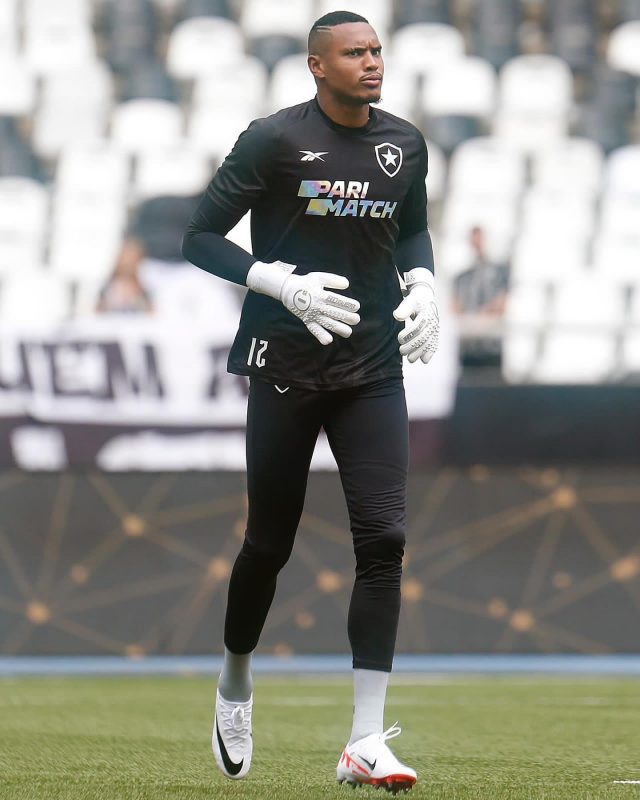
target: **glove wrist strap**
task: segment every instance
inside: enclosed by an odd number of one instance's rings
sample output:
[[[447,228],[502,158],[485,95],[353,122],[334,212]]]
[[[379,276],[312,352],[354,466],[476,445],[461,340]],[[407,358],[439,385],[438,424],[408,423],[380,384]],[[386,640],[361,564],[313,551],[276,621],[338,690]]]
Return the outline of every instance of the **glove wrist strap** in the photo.
[[[295,270],[295,266],[279,261],[268,263],[256,261],[249,270],[247,275],[246,284],[248,288],[257,293],[265,294],[274,298],[280,300],[284,284],[290,275]]]
[[[410,292],[412,288],[419,285],[428,286],[433,291],[435,290],[434,275],[429,269],[422,267],[418,267],[404,273],[404,281],[406,286],[407,292]]]

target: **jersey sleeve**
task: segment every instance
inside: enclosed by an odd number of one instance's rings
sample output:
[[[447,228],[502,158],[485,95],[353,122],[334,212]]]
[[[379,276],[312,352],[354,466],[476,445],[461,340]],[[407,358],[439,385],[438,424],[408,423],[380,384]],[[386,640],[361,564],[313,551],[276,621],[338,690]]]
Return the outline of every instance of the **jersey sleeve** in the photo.
[[[255,120],[240,136],[231,152],[224,161],[209,184],[192,217],[183,240],[182,253],[188,260],[207,271],[242,285],[246,283],[247,272],[255,260],[253,256],[224,237],[259,200],[266,193],[271,173],[277,137],[270,123],[264,120]]]
[[[399,219],[399,230],[398,241],[411,237],[427,229],[427,205],[426,180],[428,165],[428,159],[426,143],[420,134],[420,150],[418,164],[412,183],[401,207]]]

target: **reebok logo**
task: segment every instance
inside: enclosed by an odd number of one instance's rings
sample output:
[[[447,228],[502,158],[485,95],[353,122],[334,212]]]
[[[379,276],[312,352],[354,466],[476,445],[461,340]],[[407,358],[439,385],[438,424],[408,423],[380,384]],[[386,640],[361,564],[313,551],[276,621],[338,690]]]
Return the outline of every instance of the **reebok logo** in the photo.
[[[325,159],[321,156],[328,155],[328,151],[324,152],[316,152],[311,151],[301,150],[299,152],[303,154],[303,156],[300,160],[303,162],[312,162],[317,160],[325,162]]]
[[[302,180],[299,188],[298,196],[304,198],[310,198],[306,211],[306,215],[323,216],[330,214],[342,217],[350,216],[357,217],[388,218],[392,217],[399,203],[382,200],[370,200],[366,199],[371,183],[358,181]]]

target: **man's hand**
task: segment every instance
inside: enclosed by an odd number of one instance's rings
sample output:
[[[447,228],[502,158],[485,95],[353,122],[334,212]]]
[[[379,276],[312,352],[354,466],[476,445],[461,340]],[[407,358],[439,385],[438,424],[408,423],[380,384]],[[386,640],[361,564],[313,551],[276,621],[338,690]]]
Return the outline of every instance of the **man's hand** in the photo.
[[[399,333],[400,353],[412,363],[420,358],[426,365],[437,350],[439,335],[439,316],[435,298],[433,273],[425,268],[416,268],[405,274],[406,294],[405,298],[394,312],[394,317],[400,321],[405,321],[404,330]]]
[[[292,274],[295,266],[279,262],[267,263],[255,262],[250,269],[247,278],[247,286],[253,291],[268,295],[282,302],[285,308],[300,319],[321,344],[328,345],[333,341],[332,332],[346,339],[351,335],[353,326],[359,323],[360,319],[358,312],[360,305],[357,300],[329,291],[324,288],[345,289],[349,286],[348,278],[330,273],[314,272],[304,275]]]

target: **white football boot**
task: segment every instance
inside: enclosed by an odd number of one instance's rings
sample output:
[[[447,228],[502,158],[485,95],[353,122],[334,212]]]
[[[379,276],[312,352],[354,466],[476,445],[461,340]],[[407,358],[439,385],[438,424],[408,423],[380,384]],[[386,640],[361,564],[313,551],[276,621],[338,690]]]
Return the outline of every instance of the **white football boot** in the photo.
[[[401,729],[396,722],[391,728],[381,734],[372,734],[346,746],[337,767],[337,780],[341,783],[346,782],[355,786],[363,784],[385,789],[395,794],[400,791],[411,789],[417,779],[417,773],[411,768],[403,764],[396,758],[385,742],[401,734]]]
[[[225,776],[232,779],[241,779],[248,773],[251,763],[253,745],[251,720],[253,700],[253,694],[248,701],[242,703],[227,701],[217,691],[216,700],[215,717],[212,738],[212,749],[218,766]]]

